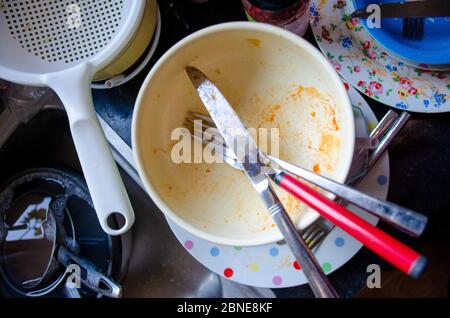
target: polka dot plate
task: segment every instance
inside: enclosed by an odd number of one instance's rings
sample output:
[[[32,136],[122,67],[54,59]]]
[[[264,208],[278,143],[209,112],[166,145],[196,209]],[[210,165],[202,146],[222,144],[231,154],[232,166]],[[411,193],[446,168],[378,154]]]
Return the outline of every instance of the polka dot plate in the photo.
[[[300,266],[291,253],[287,245],[281,242],[258,246],[246,247],[218,245],[194,236],[168,220],[169,225],[180,242],[191,255],[212,271],[235,282],[257,287],[270,288],[279,288],[297,286],[307,283],[306,279]],[[362,248],[361,244],[336,226],[314,252],[318,260],[327,274],[336,270],[352,258]],[[358,186],[360,190],[382,199],[386,198],[388,190],[389,170],[389,162],[387,152]],[[361,95],[354,89],[346,84],[354,109],[356,121],[363,120],[369,129],[373,129],[377,122],[375,116]],[[378,219],[356,207],[350,205],[347,207],[374,225]],[[367,130],[357,124],[357,136],[367,136]]]

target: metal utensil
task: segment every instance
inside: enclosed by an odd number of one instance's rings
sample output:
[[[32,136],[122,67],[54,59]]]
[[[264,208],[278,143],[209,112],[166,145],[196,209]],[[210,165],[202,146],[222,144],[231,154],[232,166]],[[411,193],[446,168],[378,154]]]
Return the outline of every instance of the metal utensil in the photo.
[[[381,137],[378,147],[370,153],[367,164],[366,168],[362,170],[362,172],[351,179],[348,183],[351,185],[356,185],[370,170],[381,157],[398,134],[408,121],[411,116],[407,111],[403,111],[398,119],[395,120],[392,125]]]
[[[396,120],[391,129],[389,129],[380,142],[379,147],[370,155],[369,160],[369,164],[368,168],[370,169],[378,160],[401,130],[406,124],[411,116],[409,112],[403,111],[398,119]]]
[[[64,267],[77,266],[79,270],[79,278],[81,283],[97,293],[107,297],[118,298],[122,295],[122,287],[112,279],[103,273],[100,269],[87,259],[79,255],[79,247],[77,242],[71,238],[67,236],[66,231],[56,216],[53,216],[53,212],[57,215],[62,215],[63,212],[57,210],[65,209],[65,201],[68,198],[63,198],[54,200],[51,205],[46,222],[43,223],[44,233],[48,239],[53,240],[55,235],[56,239],[56,244],[57,244],[54,256],[55,260]]]
[[[423,39],[425,22],[425,18],[421,18],[415,17],[413,18],[403,18],[402,21],[402,37],[405,39],[415,41],[420,41]]]
[[[427,223],[427,217],[423,215],[392,203],[375,198],[346,185],[341,184],[328,178],[324,177],[280,159],[268,155],[269,160],[277,164],[283,170],[293,174],[322,188],[359,207],[368,212],[373,214],[392,225],[409,234],[416,237],[420,236],[423,232]],[[372,164],[366,168],[361,175],[365,175],[368,171],[384,152],[392,139],[384,139],[382,144],[375,152],[371,154],[368,161]],[[219,149],[223,149],[223,156],[226,161],[234,167],[242,169],[232,151],[221,143]],[[196,119],[200,119],[204,120],[209,128],[214,128],[210,118],[201,114],[192,112],[186,120],[190,124]],[[214,132],[214,130],[209,129],[203,132],[207,140],[221,141]],[[400,124],[390,134],[395,136],[402,127],[410,114],[406,113],[406,115],[402,114]],[[392,115],[388,115],[387,119],[381,122],[380,127],[373,135],[379,135],[381,131],[387,127],[386,123],[391,121]]]
[[[211,138],[220,141],[224,143],[222,135],[220,134],[211,118],[211,117],[195,112],[190,112],[188,117],[185,118],[187,123],[191,123],[194,124],[194,120],[199,119],[203,121],[202,124],[205,128],[214,128],[209,131]],[[377,136],[371,136],[367,137],[355,137],[355,148],[359,149],[362,151],[366,149],[374,149],[378,147],[379,141]]]
[[[121,297],[122,291],[120,285],[106,275],[92,263],[83,257],[79,255],[79,247],[75,240],[67,235],[63,225],[59,221],[57,216],[55,216],[52,210],[65,209],[65,204],[61,204],[63,199],[53,201],[46,212],[46,216],[40,225],[46,239],[53,243],[53,251],[46,270],[41,276],[23,282],[21,287],[29,291],[24,294],[29,297],[37,297],[44,296],[51,292],[63,282],[67,272],[64,272],[58,279],[54,279],[55,274],[63,268],[69,268],[69,266],[77,266],[79,270],[79,277],[80,283],[101,295],[113,298]],[[47,286],[42,287],[42,283],[54,281]],[[60,211],[57,213],[65,213]]]
[[[423,39],[425,19],[422,17],[415,16],[413,17],[403,17],[402,20],[402,36],[404,39],[416,41],[420,41]],[[405,4],[406,3],[411,3],[418,2],[415,0],[406,0]]]
[[[398,116],[397,112],[393,111],[394,110],[389,110],[378,123],[374,129],[370,132],[369,137],[372,138],[376,139],[379,141],[377,146],[375,149],[379,147],[380,140],[381,138],[384,134],[390,127],[395,120],[396,120]],[[361,157],[367,154],[367,152],[363,149],[357,149],[355,154],[356,160],[355,158],[353,159],[357,161],[361,159],[358,158]]]
[[[198,69],[191,67],[187,67],[186,71],[198,94],[218,128],[226,143],[237,157],[245,172],[267,209],[285,239],[296,259],[301,265],[312,290],[316,297],[338,297],[338,295],[312,253],[296,230],[295,226],[282,205],[270,183],[268,177],[263,172],[266,166],[263,161],[268,162],[268,159],[263,157],[259,152],[257,146],[236,114],[226,99],[213,83]],[[238,158],[241,153],[244,158]]]
[[[450,16],[450,3],[446,0],[423,0],[417,1],[411,1],[392,3],[379,3],[381,18],[404,18],[437,17],[443,17]],[[351,18],[367,18],[374,12],[370,9],[369,11],[368,6],[364,8],[358,9],[351,14]]]
[[[266,174],[279,186],[302,201],[361,242],[367,247],[407,274],[416,277],[420,275],[426,264],[426,259],[421,255],[396,239],[392,237],[319,192],[279,169],[276,165],[269,165],[273,161],[284,169],[300,173],[307,176],[316,181],[334,188],[332,183],[328,183],[330,179],[325,178],[321,179],[315,174],[286,162],[277,163],[277,158],[270,157],[258,150],[256,145],[230,105],[214,84],[200,70],[188,66],[187,72],[205,106],[209,110],[212,117],[227,144],[236,156],[238,161],[243,167],[257,190],[264,191],[269,190],[268,178],[263,179],[262,175]],[[261,195],[265,200],[270,211],[274,218],[285,209],[279,204],[275,204],[276,197],[272,190],[268,193],[262,191]],[[356,190],[348,187],[339,189],[351,198]],[[374,199],[366,195],[369,203]],[[282,232],[285,236],[291,234],[290,230],[286,233]],[[296,243],[296,241],[290,241],[289,245]],[[394,211],[399,210],[393,206]],[[288,217],[286,221],[291,221]]]
[[[324,218],[320,217],[319,219],[301,233],[303,238],[308,246],[311,250],[320,245],[321,242],[325,239],[329,232],[330,232],[334,229],[335,225]]]
[[[390,143],[395,137],[401,129],[397,127],[403,120],[395,122],[398,117],[397,111],[389,110],[370,133],[370,137],[377,140],[382,139],[381,145],[379,144],[371,154],[378,154],[370,156],[366,164],[358,174],[350,179],[355,186],[368,172],[387,149]],[[210,135],[205,137],[209,132],[215,133],[212,129],[207,130],[204,128],[213,128],[215,127],[210,117],[197,113],[191,112],[189,117],[186,117],[185,122],[186,127],[190,129],[191,133],[191,137],[207,145],[213,137],[218,143],[223,137],[216,135],[212,136]],[[335,225],[321,216],[317,221],[301,232],[302,237],[309,248],[312,250],[321,244],[328,234],[334,229]],[[205,138],[198,139],[198,136],[192,132],[194,128],[194,120],[202,119],[202,124],[201,128],[203,133]],[[220,149],[225,149],[225,153],[223,159],[234,168],[240,169],[240,165],[234,160],[227,157],[232,153],[227,153],[228,147],[223,147]],[[368,150],[363,149],[356,149],[355,157],[360,156]],[[389,141],[385,140],[384,136],[390,136]],[[397,132],[390,133],[393,128]],[[354,160],[359,161],[354,158]]]

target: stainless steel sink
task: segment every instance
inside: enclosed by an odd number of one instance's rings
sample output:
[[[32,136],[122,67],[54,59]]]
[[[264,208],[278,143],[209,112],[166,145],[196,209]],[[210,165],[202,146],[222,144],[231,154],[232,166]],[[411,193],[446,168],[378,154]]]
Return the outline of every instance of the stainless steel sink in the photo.
[[[273,297],[271,290],[247,287],[222,278],[205,268],[186,252],[171,231],[163,215],[147,195],[141,188],[140,181],[133,168],[131,150],[105,122],[101,121],[112,147],[114,155],[120,166],[123,179],[134,208],[136,219],[131,235],[123,238],[125,260],[121,266],[124,297]],[[0,126],[8,125],[8,147],[4,147],[0,139],[0,153],[3,163],[8,163],[0,169],[0,182],[12,172],[38,166],[61,165],[81,171],[71,137],[65,114],[57,100],[38,109],[29,108],[31,115],[13,130],[7,116],[0,116]],[[16,140],[15,145],[9,145],[11,140]]]

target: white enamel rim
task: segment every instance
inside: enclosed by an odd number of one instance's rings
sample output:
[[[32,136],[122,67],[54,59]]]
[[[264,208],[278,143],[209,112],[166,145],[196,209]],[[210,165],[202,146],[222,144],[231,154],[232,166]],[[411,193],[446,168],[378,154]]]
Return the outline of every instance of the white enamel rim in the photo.
[[[182,228],[196,236],[214,243],[232,246],[253,246],[272,243],[282,240],[283,238],[280,232],[267,233],[263,238],[248,239],[226,238],[205,232],[189,223],[172,211],[169,207],[159,195],[146,174],[141,151],[138,140],[138,127],[139,119],[144,103],[145,92],[152,79],[164,63],[167,63],[176,52],[183,49],[186,44],[208,35],[225,31],[238,31],[242,29],[268,33],[279,36],[299,46],[313,57],[324,69],[329,75],[331,80],[340,92],[347,107],[343,107],[343,116],[348,119],[346,123],[350,126],[348,130],[351,135],[349,137],[346,152],[347,158],[343,158],[342,168],[336,175],[335,180],[339,182],[344,183],[349,172],[354,150],[355,129],[353,113],[351,103],[344,85],[339,76],[332,66],[319,50],[315,48],[312,44],[292,33],[281,28],[261,23],[245,22],[229,22],[208,27],[193,33],[175,44],[161,57],[153,67],[145,79],[141,87],[135,103],[132,124],[132,145],[135,162],[140,177],[148,194],[158,207],[169,219]],[[310,220],[306,227],[316,221],[319,215],[315,214]]]

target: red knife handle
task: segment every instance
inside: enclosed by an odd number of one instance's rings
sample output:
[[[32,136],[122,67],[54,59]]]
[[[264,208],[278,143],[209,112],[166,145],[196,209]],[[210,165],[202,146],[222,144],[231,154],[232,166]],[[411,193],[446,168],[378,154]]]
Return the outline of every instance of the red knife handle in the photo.
[[[314,189],[291,176],[283,172],[281,172],[273,176],[273,180],[282,188],[299,199],[322,215],[325,218],[349,234],[362,243],[368,248],[380,256],[405,273],[413,277],[418,277],[422,272],[426,264],[426,258],[396,239],[356,215],[344,207],[333,201]]]

